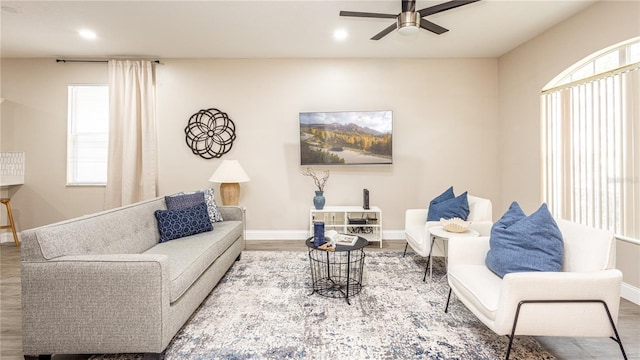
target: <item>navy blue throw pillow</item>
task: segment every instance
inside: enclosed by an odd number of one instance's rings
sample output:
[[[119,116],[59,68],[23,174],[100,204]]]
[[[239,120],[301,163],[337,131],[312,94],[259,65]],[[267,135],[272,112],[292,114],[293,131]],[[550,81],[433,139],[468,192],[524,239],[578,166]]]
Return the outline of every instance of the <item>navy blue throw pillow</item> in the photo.
[[[436,197],[429,202],[429,207],[427,215],[427,221],[439,221],[439,218],[435,219],[435,218],[431,216],[431,209],[434,205],[442,202],[447,200],[455,198],[453,187],[454,186],[451,186],[441,194]]]
[[[441,194],[436,197],[430,202],[430,206],[447,200],[455,198],[453,186],[451,186]]]
[[[488,268],[502,278],[508,273],[537,271],[554,272],[561,271],[564,257],[564,242],[558,226],[548,209],[546,204],[542,204],[538,210],[529,216],[524,213],[517,202],[513,202],[508,210],[499,221],[492,226],[490,238],[490,249],[487,254],[485,261]]]
[[[205,197],[203,192],[193,192],[195,193],[183,194],[177,194],[169,196],[165,196],[165,201],[167,210],[174,210],[183,209],[195,206],[205,202]]]
[[[470,212],[467,195],[467,192],[465,192],[457,197],[453,197],[436,203],[431,202],[428,210],[427,221],[438,221],[442,218],[449,219],[456,217],[466,221]],[[453,193],[453,189],[451,188],[451,193]],[[439,199],[437,198],[433,200]]]
[[[175,239],[214,230],[210,220],[205,202],[203,203],[189,208],[174,210],[157,210],[154,214],[156,218],[160,235],[160,242],[164,242]]]

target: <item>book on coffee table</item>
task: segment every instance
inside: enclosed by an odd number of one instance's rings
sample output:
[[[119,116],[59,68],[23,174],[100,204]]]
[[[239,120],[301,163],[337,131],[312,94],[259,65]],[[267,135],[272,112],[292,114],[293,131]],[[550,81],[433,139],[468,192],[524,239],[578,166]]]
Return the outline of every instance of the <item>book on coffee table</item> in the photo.
[[[354,246],[358,239],[358,236],[352,235],[340,234],[336,234],[334,239],[336,244],[339,245]]]

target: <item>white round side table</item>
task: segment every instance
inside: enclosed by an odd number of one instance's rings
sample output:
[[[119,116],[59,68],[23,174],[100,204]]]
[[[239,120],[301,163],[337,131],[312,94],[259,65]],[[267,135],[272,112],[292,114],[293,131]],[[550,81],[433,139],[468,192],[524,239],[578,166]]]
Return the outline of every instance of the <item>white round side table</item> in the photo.
[[[456,233],[458,232],[451,232],[444,230],[442,226],[429,227],[429,231],[431,236],[431,240],[429,256],[429,262],[430,282],[432,279],[432,263],[433,265],[432,253],[436,238],[442,239],[444,241],[448,241],[452,237],[477,237],[480,235],[478,231],[471,229],[464,232]],[[447,248],[445,243],[445,249],[441,249],[444,254],[445,258],[445,274],[446,272],[446,268]]]

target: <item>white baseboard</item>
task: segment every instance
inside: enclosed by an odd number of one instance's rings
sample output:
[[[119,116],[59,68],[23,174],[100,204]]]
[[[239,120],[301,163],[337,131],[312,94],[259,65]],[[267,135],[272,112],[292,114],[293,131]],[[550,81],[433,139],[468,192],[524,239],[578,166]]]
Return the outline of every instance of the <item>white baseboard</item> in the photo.
[[[629,284],[623,282],[622,284],[621,293],[621,297],[636,304],[636,305],[640,305],[640,288],[638,288]]]
[[[406,240],[405,235],[405,231],[403,230],[383,230],[383,240]]]
[[[246,240],[303,240],[309,237],[309,231],[303,230],[247,230],[245,236]]]

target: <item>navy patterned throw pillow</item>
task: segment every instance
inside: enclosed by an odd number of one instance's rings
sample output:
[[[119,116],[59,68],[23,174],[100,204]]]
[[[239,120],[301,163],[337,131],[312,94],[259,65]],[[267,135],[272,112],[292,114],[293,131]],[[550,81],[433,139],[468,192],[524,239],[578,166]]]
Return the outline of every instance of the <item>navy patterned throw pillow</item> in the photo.
[[[214,197],[214,190],[210,188],[209,189],[201,190],[195,192],[187,193],[182,192],[168,196],[165,196],[165,200],[168,210],[173,210],[191,207],[203,202],[206,203],[209,216],[212,223],[223,221],[223,217],[217,207]]]
[[[204,194],[205,202],[208,208],[210,218],[212,222],[219,222],[223,221],[223,217],[217,207],[214,197],[214,190],[210,188],[205,190],[204,189]]]
[[[156,218],[160,235],[160,242],[164,242],[175,239],[214,230],[210,220],[205,202],[189,208],[173,210],[157,210],[154,214]]]
[[[187,194],[181,193],[169,196],[165,196],[165,201],[167,210],[175,210],[189,208],[205,202],[205,198],[203,192],[195,192]]]

